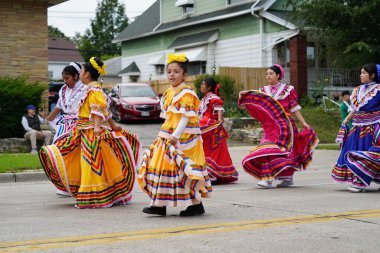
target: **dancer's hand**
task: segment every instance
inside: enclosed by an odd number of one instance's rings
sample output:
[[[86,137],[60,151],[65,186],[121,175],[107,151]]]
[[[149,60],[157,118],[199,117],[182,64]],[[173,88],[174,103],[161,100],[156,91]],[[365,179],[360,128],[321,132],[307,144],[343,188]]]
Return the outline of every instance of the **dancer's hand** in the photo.
[[[177,138],[171,135],[168,139],[167,139],[170,144],[175,145],[177,144],[178,140]]]
[[[101,128],[99,127],[95,127],[94,130],[93,134],[94,132],[94,136],[99,137],[101,134]]]
[[[309,125],[305,122],[302,123],[302,124],[304,128],[310,129],[311,128],[310,125]]]

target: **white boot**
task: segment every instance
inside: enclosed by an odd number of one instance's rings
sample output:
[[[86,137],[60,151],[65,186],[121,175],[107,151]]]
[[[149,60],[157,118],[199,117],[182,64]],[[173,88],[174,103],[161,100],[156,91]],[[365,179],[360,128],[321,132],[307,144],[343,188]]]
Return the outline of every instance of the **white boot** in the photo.
[[[71,197],[71,195],[67,192],[61,190],[57,190],[56,194],[60,196]]]

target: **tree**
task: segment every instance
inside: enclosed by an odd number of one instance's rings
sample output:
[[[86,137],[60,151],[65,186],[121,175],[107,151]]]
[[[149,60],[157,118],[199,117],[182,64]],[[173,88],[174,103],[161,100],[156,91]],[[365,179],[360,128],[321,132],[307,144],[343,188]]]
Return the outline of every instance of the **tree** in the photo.
[[[48,26],[48,37],[62,38],[66,38],[65,34],[57,28],[53,26]]]
[[[378,11],[380,8],[380,0],[309,0],[305,1],[295,0],[286,0],[288,5],[293,6],[294,10],[291,16],[292,20],[301,23],[301,28],[305,29],[309,32],[317,36],[321,42],[327,46],[329,52],[335,59],[335,65],[341,67],[357,67],[370,62],[377,62],[380,57],[380,25],[378,18]]]
[[[112,42],[116,35],[124,30],[128,25],[128,20],[125,9],[125,5],[119,2],[119,0],[103,0],[98,2],[95,19],[91,20],[90,29],[87,29],[83,36],[77,32],[73,40],[80,52],[82,56],[86,61],[92,56],[103,57],[109,57],[113,55],[121,55],[121,46]]]

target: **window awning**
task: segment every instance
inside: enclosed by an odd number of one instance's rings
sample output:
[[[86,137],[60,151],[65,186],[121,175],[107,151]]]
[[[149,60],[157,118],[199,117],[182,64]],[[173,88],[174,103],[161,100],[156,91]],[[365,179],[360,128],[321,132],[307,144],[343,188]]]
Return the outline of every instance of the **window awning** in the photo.
[[[176,53],[183,54],[185,54],[189,61],[190,62],[194,62],[198,61],[205,62],[207,61],[207,47],[197,47],[199,48],[194,48],[183,50],[176,51]]]
[[[219,31],[218,29],[214,29],[212,30],[206,31],[188,35],[180,36],[179,36],[172,42],[168,48],[174,48],[176,49],[188,47],[192,47],[199,46],[207,44],[214,42],[218,39],[219,35]]]
[[[177,0],[175,4],[176,7],[180,7],[190,5],[194,5],[194,0]]]
[[[149,59],[148,62],[149,65],[164,65],[165,63],[165,58],[164,54],[158,54],[160,55],[156,55]]]
[[[132,63],[118,73],[119,76],[124,76],[122,75],[131,76],[140,76],[141,73],[140,70],[135,62],[132,62]]]

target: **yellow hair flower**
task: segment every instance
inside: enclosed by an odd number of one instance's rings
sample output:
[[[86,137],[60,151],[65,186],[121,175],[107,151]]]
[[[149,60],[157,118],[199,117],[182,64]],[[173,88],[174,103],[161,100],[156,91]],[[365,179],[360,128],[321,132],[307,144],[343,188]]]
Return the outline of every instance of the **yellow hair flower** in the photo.
[[[188,61],[187,56],[186,58],[185,54],[176,54],[170,53],[168,56],[167,60],[167,64],[169,64],[173,62],[184,62]]]
[[[105,68],[107,66],[103,65],[102,67],[99,66],[95,60],[95,57],[91,57],[93,58],[89,58],[91,59],[89,60],[92,66],[97,70],[99,74],[104,75],[106,75],[107,74]]]

